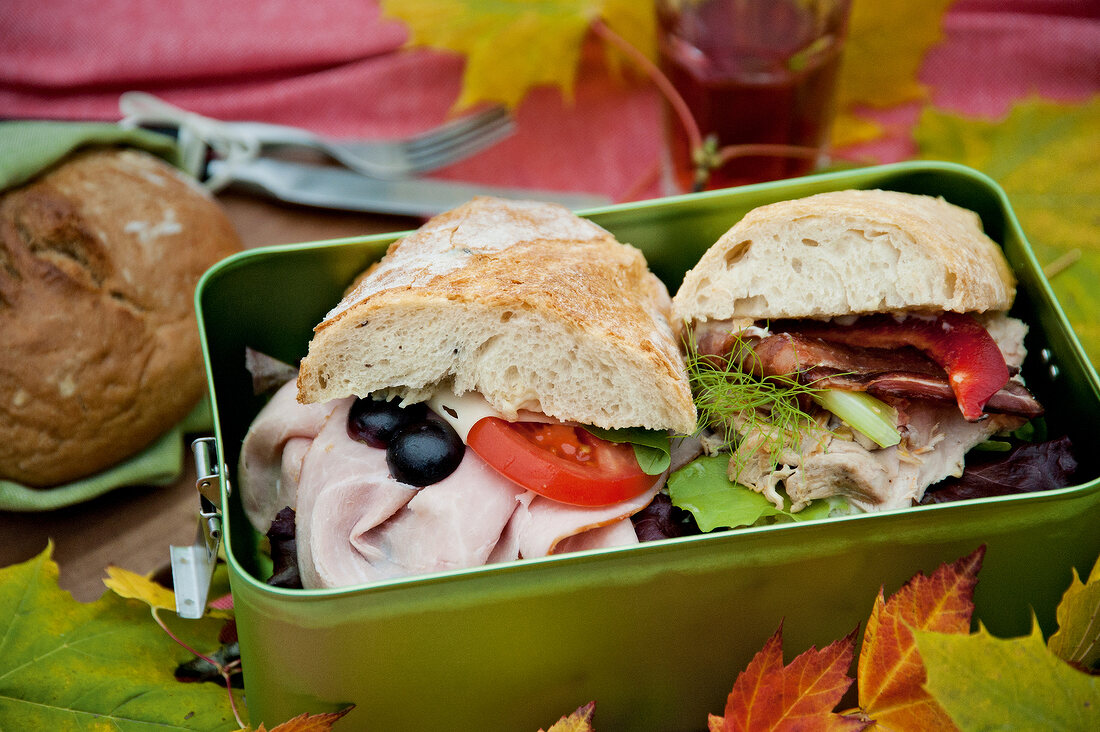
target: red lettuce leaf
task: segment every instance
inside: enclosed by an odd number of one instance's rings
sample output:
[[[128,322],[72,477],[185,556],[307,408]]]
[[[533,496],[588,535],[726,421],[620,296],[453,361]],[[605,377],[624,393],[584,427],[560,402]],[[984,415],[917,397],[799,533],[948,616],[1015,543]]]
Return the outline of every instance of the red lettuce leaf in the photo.
[[[920,504],[942,503],[967,499],[1043,491],[1069,486],[1078,466],[1072,451],[1072,442],[1064,436],[1046,442],[1023,444],[1006,453],[969,453],[967,466],[962,476],[945,480],[927,491]]]
[[[267,584],[278,587],[294,589],[302,589],[302,584],[298,567],[295,524],[295,510],[289,507],[284,507],[277,514],[266,535],[270,542],[273,571],[272,577],[267,580]]]

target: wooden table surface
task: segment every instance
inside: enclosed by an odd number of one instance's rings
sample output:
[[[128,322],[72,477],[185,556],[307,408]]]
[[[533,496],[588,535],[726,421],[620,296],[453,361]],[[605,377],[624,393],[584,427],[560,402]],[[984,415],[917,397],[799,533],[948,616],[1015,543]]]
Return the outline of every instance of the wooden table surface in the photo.
[[[60,566],[60,586],[80,601],[93,601],[103,593],[107,567],[113,565],[143,574],[163,570],[168,566],[170,545],[188,545],[194,540],[197,524],[198,496],[195,486],[195,471],[187,449],[184,474],[173,484],[159,487],[136,486],[118,489],[86,503],[49,512],[33,513],[0,512],[0,567],[22,562],[36,556],[53,541],[53,557]],[[302,242],[415,228],[420,222],[412,218],[328,211],[285,206],[238,194],[225,194],[218,196],[247,247]]]

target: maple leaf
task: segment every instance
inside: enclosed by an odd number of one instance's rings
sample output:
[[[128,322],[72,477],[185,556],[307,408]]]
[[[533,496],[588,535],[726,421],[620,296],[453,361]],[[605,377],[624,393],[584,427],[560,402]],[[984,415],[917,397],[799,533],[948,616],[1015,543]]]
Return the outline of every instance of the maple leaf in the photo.
[[[1086,583],[1082,584],[1074,567],[1072,581],[1056,611],[1058,630],[1048,639],[1048,648],[1060,658],[1083,670],[1089,670],[1100,664],[1100,560],[1098,558]]]
[[[120,597],[138,600],[154,608],[175,612],[176,608],[174,592],[157,583],[147,576],[143,576],[121,568],[113,566],[107,568],[108,578],[104,580],[104,585]],[[231,611],[209,607],[206,612],[206,616],[214,618],[231,619],[235,616]]]
[[[964,730],[992,729],[1079,730],[1100,730],[1100,678],[1080,672],[1048,651],[1040,629],[1034,619],[1030,636],[1005,640],[993,637],[982,626],[975,634],[963,635],[916,631],[916,642],[927,669],[926,687],[951,716],[957,726]]]
[[[857,669],[859,707],[876,721],[876,726],[886,730],[926,729],[949,730],[954,728],[947,714],[923,688],[925,669],[914,640],[913,631],[920,630],[959,634],[968,634],[973,610],[973,594],[985,550],[984,545],[950,565],[941,565],[929,577],[919,572],[885,602],[881,588],[867,623]]]
[[[564,716],[551,726],[549,730],[545,731],[540,728],[539,732],[593,732],[593,728],[592,723],[595,711],[595,701],[591,701],[575,710],[571,715]]]
[[[1030,99],[1017,103],[1003,120],[974,119],[926,108],[913,132],[921,157],[962,163],[986,173],[1003,187],[1040,263],[1045,266],[1068,255],[1080,254],[1079,261],[1052,278],[1051,285],[1061,305],[1094,364],[1100,364],[1100,287],[1095,287],[1100,274],[1100,210],[1095,206],[1100,190],[1100,95],[1086,103],[1073,105]]]
[[[408,46],[422,46],[457,52],[466,57],[462,88],[453,110],[460,111],[484,102],[497,102],[514,109],[531,88],[548,85],[558,86],[570,100],[585,38],[594,19],[599,18],[636,48],[651,55],[654,44],[655,15],[650,3],[633,3],[626,0],[545,0],[536,4],[523,0],[499,0],[493,3],[480,3],[475,0],[382,0],[381,7],[386,15],[402,20],[410,31]]]
[[[312,714],[303,714],[288,721],[271,728],[270,732],[329,732],[338,721],[355,707],[350,706],[337,712]],[[268,732],[265,725],[261,724],[254,732]],[[241,730],[237,732],[249,732],[246,730]]]
[[[862,105],[882,108],[924,98],[927,92],[918,79],[918,73],[927,51],[942,39],[942,17],[953,0],[928,0],[924,2],[892,3],[875,0],[855,0],[852,4],[847,35],[837,82],[837,116],[832,133],[832,144],[837,147],[863,142],[881,135],[882,129],[877,123],[858,116],[857,108]]]
[[[208,684],[178,684],[171,670],[190,655],[150,619],[147,608],[109,592],[93,603],[79,603],[57,585],[58,566],[52,559],[52,543],[40,555],[24,563],[0,569],[0,719],[5,729],[52,730],[107,728],[124,730],[157,726],[180,730],[236,730],[224,688]],[[222,621],[206,619],[181,623],[175,632],[190,645],[200,647],[217,637]]]
[[[782,624],[735,681],[722,717],[713,714],[708,717],[709,732],[728,732],[763,729],[836,730],[863,730],[870,724],[869,720],[833,713],[834,709],[853,681],[846,673],[852,662],[856,630],[818,652],[814,646],[799,655],[787,667],[782,664]]]

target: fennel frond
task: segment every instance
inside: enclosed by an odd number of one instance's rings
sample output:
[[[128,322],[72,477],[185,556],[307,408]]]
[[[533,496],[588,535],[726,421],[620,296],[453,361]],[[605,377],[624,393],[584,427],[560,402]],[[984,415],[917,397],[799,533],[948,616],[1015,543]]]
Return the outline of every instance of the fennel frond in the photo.
[[[724,442],[723,449],[731,452],[731,479],[735,479],[746,468],[749,458],[766,449],[768,463],[773,470],[788,450],[798,451],[806,439],[825,439],[831,432],[802,406],[811,403],[824,389],[798,382],[796,375],[761,375],[758,358],[749,343],[735,335],[730,353],[724,357],[700,354],[691,328],[686,328],[684,341],[689,380],[699,416],[698,430],[708,428],[720,435]],[[736,449],[751,438],[751,443],[760,446],[747,455]]]

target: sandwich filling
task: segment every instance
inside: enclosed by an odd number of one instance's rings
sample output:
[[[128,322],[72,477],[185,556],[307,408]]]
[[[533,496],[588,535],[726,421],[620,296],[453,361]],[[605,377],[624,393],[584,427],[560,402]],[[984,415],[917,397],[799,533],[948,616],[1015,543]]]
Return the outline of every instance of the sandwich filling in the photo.
[[[520,412],[519,421],[508,421],[477,394],[454,395],[449,389],[438,389],[428,401],[402,406],[395,400],[349,397],[324,403],[302,404],[296,400],[296,385],[293,379],[279,389],[251,425],[243,443],[238,474],[246,512],[257,531],[267,531],[274,517],[289,506],[295,510],[297,564],[304,587],[337,587],[587,549],[635,544],[639,539],[630,517],[645,508],[662,488],[668,473],[667,462],[651,473],[643,471],[629,444],[607,441],[580,426],[565,424],[536,412]],[[532,435],[517,441],[513,433]]]
[[[784,320],[747,326],[730,321],[709,321],[695,326],[696,366],[730,368],[763,380],[781,378],[806,388],[793,396],[803,418],[789,421],[774,419],[770,408],[723,411],[699,405],[726,448],[732,450],[729,478],[763,494],[779,508],[784,508],[784,493],[795,513],[815,499],[840,496],[857,509],[867,511],[907,507],[921,500],[928,486],[963,472],[965,453],[997,433],[1014,430],[1043,412],[1018,375],[1024,358],[1025,323],[998,313],[978,317],[949,313],[936,316],[877,315],[828,321]],[[878,415],[868,430],[856,419],[843,419],[838,413],[850,393],[870,396]]]
[[[1013,444],[1025,441],[1017,431],[1044,411],[1021,381],[1026,325],[1005,315],[1014,303],[1016,279],[1000,246],[984,232],[979,214],[935,196],[888,190],[839,190],[764,205],[747,212],[707,250],[685,277],[673,300],[674,319],[687,329],[693,391],[703,424],[714,434],[704,441],[713,454],[729,455],[728,478],[766,496],[774,509],[790,517],[818,498],[837,499],[852,510],[875,511],[908,507],[941,488],[940,483],[963,475],[966,452],[981,445],[984,451],[1003,448],[1005,461],[1014,460]],[[746,495],[716,479],[714,494]],[[680,477],[669,477],[675,503]]]

